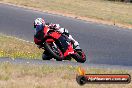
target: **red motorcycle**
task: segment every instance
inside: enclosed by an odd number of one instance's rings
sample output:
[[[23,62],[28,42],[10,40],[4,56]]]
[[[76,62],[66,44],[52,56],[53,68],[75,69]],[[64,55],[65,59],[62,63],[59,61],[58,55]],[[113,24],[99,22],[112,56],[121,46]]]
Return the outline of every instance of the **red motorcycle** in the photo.
[[[78,62],[84,63],[86,61],[86,57],[85,53],[81,50],[76,50],[73,48],[73,44],[71,40],[69,40],[69,38],[65,35],[61,33],[60,33],[57,31],[53,30],[49,30],[49,29],[45,27],[44,31],[45,35],[45,39],[43,44],[43,48],[47,53],[48,51],[48,55],[52,58],[46,58],[46,59],[43,57],[44,53],[42,56],[43,61],[44,60],[49,60],[53,58],[57,60],[58,61],[67,60],[71,60],[71,58],[73,58]]]

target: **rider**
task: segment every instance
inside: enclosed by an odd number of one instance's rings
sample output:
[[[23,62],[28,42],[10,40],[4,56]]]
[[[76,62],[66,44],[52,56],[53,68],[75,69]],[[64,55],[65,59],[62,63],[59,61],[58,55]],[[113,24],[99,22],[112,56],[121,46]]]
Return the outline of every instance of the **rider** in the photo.
[[[45,23],[45,20],[41,18],[38,18],[34,20],[34,31],[35,29],[34,40],[35,44],[37,44],[40,49],[42,46],[41,44],[44,42],[42,41],[44,38],[44,31],[43,31],[45,27],[48,27],[50,31],[51,29],[54,30],[55,30],[61,33],[67,35],[65,36],[69,36],[68,37],[73,43],[74,49],[80,49],[79,44],[74,38],[73,40],[73,38],[69,33],[67,29],[63,28],[60,27],[59,24],[54,24],[50,23],[49,25],[49,23]]]

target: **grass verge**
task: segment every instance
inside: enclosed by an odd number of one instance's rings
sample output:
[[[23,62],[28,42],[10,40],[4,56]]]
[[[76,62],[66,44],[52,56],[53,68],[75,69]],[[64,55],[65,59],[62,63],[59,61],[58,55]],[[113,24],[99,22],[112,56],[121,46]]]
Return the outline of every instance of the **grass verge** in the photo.
[[[27,59],[25,58],[32,59],[41,58],[41,57],[43,50],[38,49],[35,45],[36,44],[34,44],[30,42],[26,42],[19,39],[13,38],[15,37],[11,37],[1,34],[0,35],[0,57],[4,57],[15,58],[23,58]]]
[[[33,8],[41,11],[53,13],[62,14],[66,16],[70,16],[79,18],[80,19],[89,20],[91,21],[104,23],[108,24],[112,24],[121,26],[125,25],[125,27],[127,27],[132,28],[132,5],[131,3],[113,2],[105,0],[64,0],[66,1],[62,0],[0,0],[2,2],[6,3],[10,3],[27,7],[33,7]],[[97,19],[99,20],[96,20]]]
[[[8,62],[4,62],[6,63],[0,63],[0,87],[3,88],[80,88],[75,79],[76,79],[76,76],[78,67],[68,66],[51,66],[45,65],[41,66],[35,65],[24,65],[12,64]],[[22,41],[12,37],[8,37],[4,35],[0,34],[0,45],[3,45],[1,46],[0,47],[0,57],[23,58],[37,58],[41,56],[41,52],[43,52],[37,48],[36,47],[35,45],[29,42]],[[89,68],[85,69],[87,74],[124,74],[126,73],[132,75],[132,71],[122,70],[101,69],[95,68]],[[82,87],[85,88],[113,88],[113,86],[116,88],[130,88],[132,87],[132,83],[128,84],[87,84]]]
[[[0,87],[3,88],[80,88],[76,81],[76,76],[78,73],[77,71],[78,67],[66,66],[51,66],[45,65],[41,66],[33,65],[16,65],[8,63],[1,63],[0,66]],[[130,88],[132,87],[132,83],[128,84],[86,84],[82,87],[85,88],[120,88]],[[118,70],[102,69],[98,69],[88,68],[87,70],[86,68],[86,73],[97,74],[95,73],[102,74],[100,73],[111,74],[120,74],[129,73],[131,76],[132,72],[132,71],[122,70]]]

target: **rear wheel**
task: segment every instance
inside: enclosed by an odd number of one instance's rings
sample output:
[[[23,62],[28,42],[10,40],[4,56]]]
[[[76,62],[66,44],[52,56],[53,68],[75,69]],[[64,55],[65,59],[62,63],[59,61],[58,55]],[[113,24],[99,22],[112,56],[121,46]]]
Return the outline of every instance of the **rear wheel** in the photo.
[[[42,55],[42,59],[45,60],[49,60],[53,58],[48,54],[49,53],[44,51],[44,53]]]
[[[57,48],[53,46],[51,46],[47,43],[44,43],[45,50],[49,52],[50,55],[58,61],[62,61],[64,58],[64,57],[61,51],[57,46]]]

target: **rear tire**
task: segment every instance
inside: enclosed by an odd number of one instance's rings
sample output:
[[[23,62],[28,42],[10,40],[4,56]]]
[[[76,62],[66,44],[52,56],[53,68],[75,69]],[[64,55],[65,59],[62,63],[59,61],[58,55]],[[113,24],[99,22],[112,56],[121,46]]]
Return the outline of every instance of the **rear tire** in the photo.
[[[52,57],[47,55],[49,54],[48,53],[44,51],[44,53],[42,55],[42,59],[44,60],[48,60],[52,59]]]
[[[46,51],[48,51],[50,55],[58,61],[62,61],[64,58],[63,53],[61,56],[56,54],[54,51],[53,53],[53,51],[49,44],[48,43],[44,43],[44,47]]]

